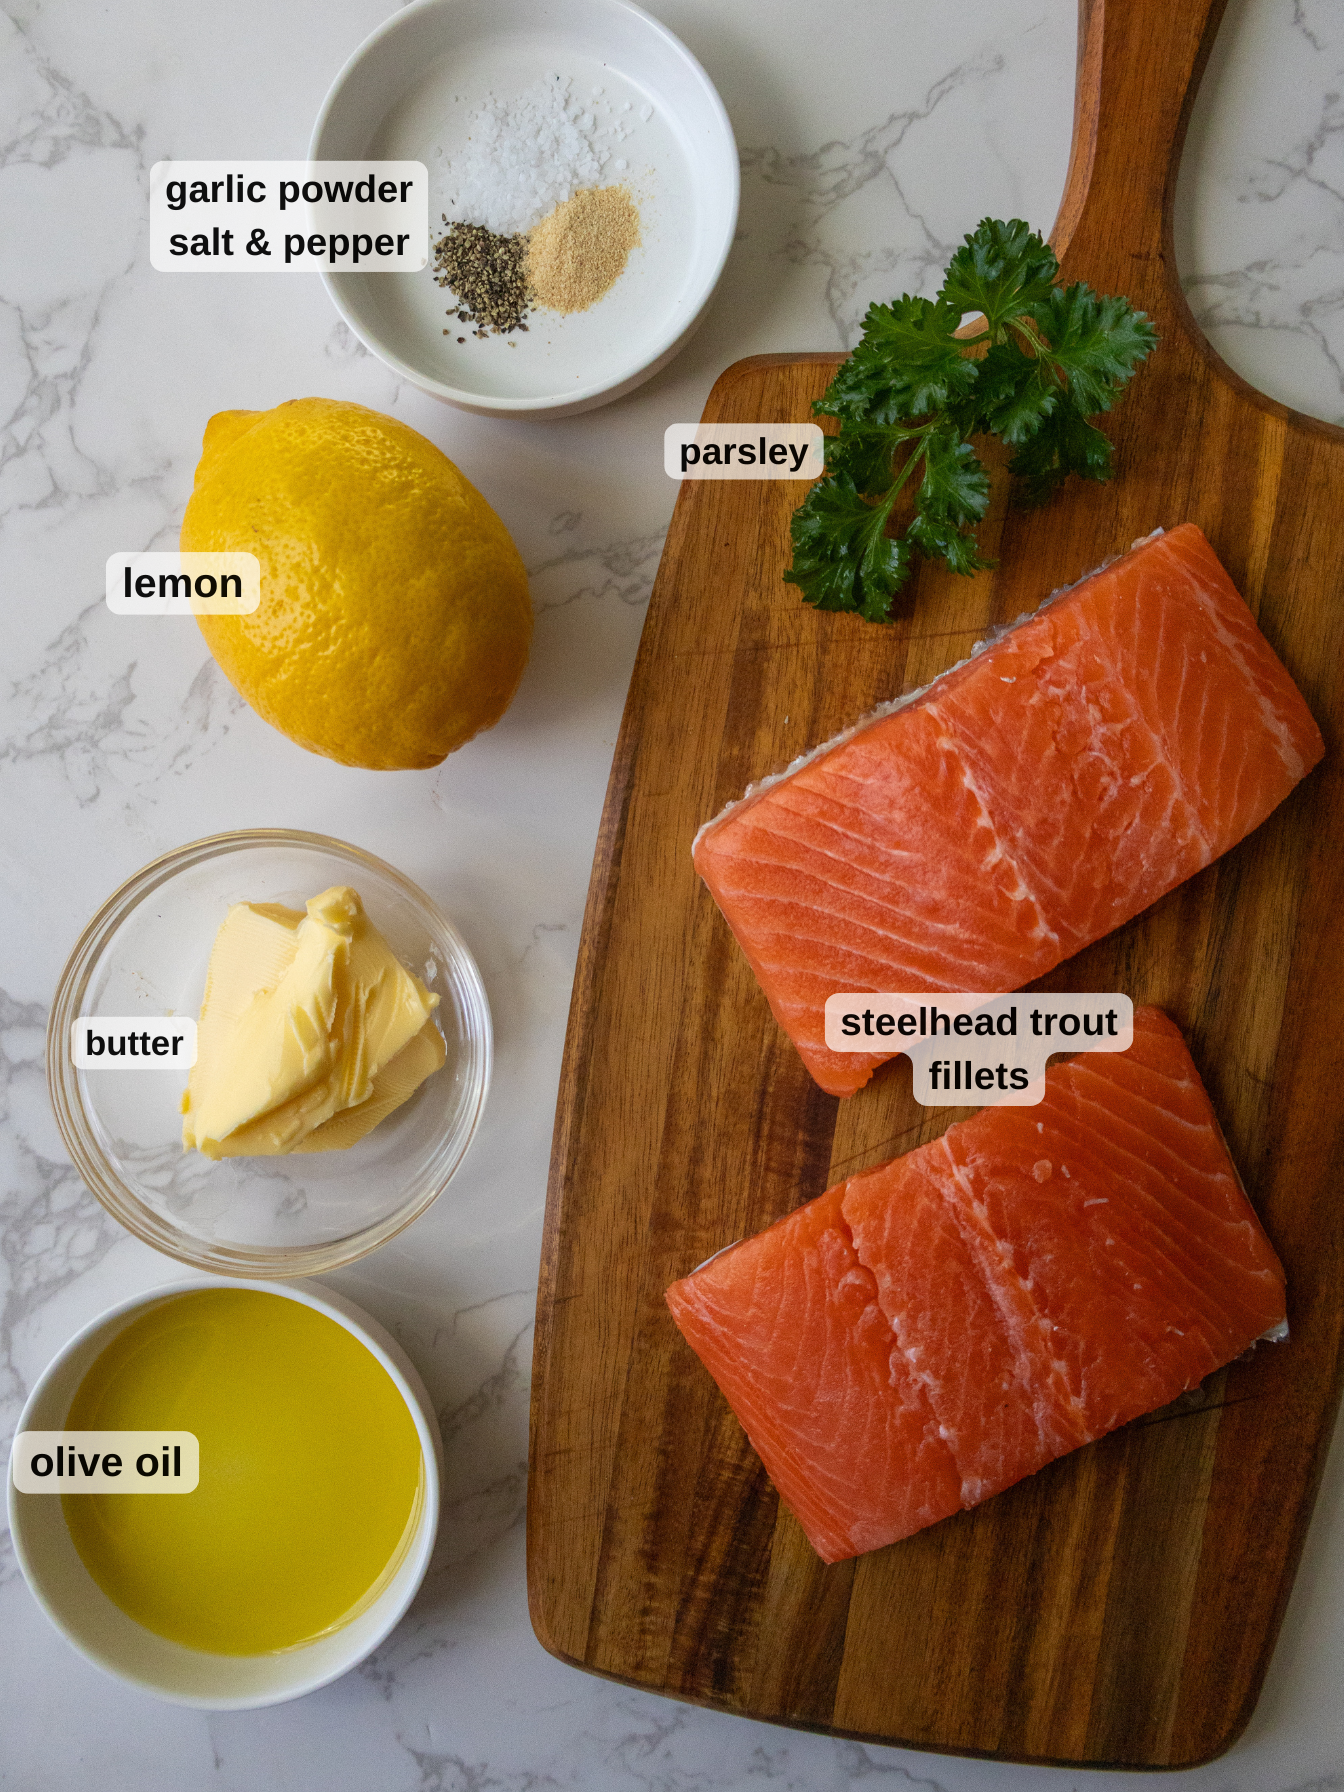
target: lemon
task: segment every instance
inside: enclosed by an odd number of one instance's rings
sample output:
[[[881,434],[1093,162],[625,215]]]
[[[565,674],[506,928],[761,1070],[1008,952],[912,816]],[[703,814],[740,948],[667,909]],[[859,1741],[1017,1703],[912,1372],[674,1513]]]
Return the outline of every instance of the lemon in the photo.
[[[237,690],[265,720],[305,748],[350,765],[378,769],[428,768],[500,718],[517,688],[527,657],[533,619],[523,564],[501,520],[451,461],[421,434],[393,419],[352,403],[308,397],[261,412],[225,411],[210,420],[180,535],[183,552],[252,551],[261,563],[261,604],[253,614],[197,618],[210,650]]]

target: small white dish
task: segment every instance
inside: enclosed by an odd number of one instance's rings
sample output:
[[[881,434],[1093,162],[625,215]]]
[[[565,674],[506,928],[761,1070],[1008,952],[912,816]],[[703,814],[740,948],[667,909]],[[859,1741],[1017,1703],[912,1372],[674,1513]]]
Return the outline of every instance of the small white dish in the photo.
[[[425,1578],[437,1535],[443,1462],[441,1438],[430,1397],[408,1357],[380,1324],[342,1296],[311,1284],[212,1277],[174,1283],[124,1300],[89,1323],[64,1347],[39,1378],[20,1416],[18,1431],[63,1429],[75,1393],[94,1360],[132,1320],[164,1299],[209,1288],[249,1289],[298,1302],[327,1316],[353,1334],[383,1366],[405,1400],[422,1443],[423,1499],[416,1530],[391,1580],[371,1604],[340,1628],[307,1644],[269,1654],[237,1656],[194,1650],[148,1631],[120,1609],[99,1587],[80,1559],[65,1522],[60,1496],[18,1493],[9,1474],[8,1515],[17,1559],[30,1589],[51,1622],[85,1658],[117,1679],[172,1703],[208,1710],[256,1708],[295,1699],[338,1678],[376,1649],[398,1623]]]
[[[525,334],[475,336],[429,268],[416,273],[329,273],[322,276],[343,320],[370,351],[419,388],[475,413],[559,417],[595,408],[636,387],[672,359],[700,322],[726,262],[736,226],[740,183],[737,151],[726,109],[701,65],[665,27],[629,0],[414,0],[366,40],[338,75],[315,124],[311,160],[404,159],[424,162],[430,174],[430,243],[443,234],[450,161],[473,115],[491,94],[504,103],[557,73],[630,134],[612,143],[601,181],[628,186],[640,212],[642,242],[609,292],[587,311],[566,315],[534,309]]]

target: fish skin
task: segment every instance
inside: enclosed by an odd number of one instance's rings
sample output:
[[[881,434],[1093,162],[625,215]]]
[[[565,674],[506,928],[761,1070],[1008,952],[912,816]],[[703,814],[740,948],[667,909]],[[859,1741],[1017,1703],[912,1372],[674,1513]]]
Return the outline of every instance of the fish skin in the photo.
[[[915,1151],[837,1185],[760,1234],[723,1252],[666,1291],[673,1317],[728,1399],[776,1485],[824,1561],[835,1561],[899,1539],[1008,1487],[1066,1452],[1178,1397],[1285,1319],[1284,1272],[1247,1199],[1180,1031],[1156,1008],[1136,1009],[1133,1046],[1125,1053],[1089,1053],[1049,1066],[1041,1105],[987,1108]]]
[[[1049,603],[896,712],[879,718],[728,810],[700,832],[694,864],[735,933],[774,1011],[820,1086],[837,1095],[853,1094],[892,1053],[836,1054],[824,1045],[824,1000],[838,990],[926,992],[1017,990],[1142,911],[1253,831],[1323,755],[1323,741],[1306,705],[1197,526],[1186,524],[1150,539]]]

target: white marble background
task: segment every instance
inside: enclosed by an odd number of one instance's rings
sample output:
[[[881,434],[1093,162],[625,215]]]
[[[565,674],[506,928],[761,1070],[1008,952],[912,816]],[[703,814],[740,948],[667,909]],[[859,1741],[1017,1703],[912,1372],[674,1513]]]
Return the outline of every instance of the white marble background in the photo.
[[[496,1017],[499,1068],[483,1131],[449,1193],[413,1230],[335,1281],[395,1329],[439,1401],[450,1463],[444,1528],[433,1574],[410,1616],[375,1658],[324,1692],[275,1710],[207,1717],[137,1696],[83,1663],[44,1622],[7,1552],[0,1559],[0,1786],[38,1792],[92,1784],[111,1792],[533,1792],[540,1788],[706,1792],[719,1788],[1056,1787],[1083,1777],[870,1748],[732,1719],[631,1692],[560,1666],[533,1641],[526,1614],[522,1531],[532,1310],[552,1111],[588,868],[620,709],[674,491],[660,470],[663,427],[697,416],[715,374],[743,353],[850,345],[868,300],[931,287],[957,238],[987,212],[1050,226],[1067,161],[1075,34],[1071,0],[654,0],[653,9],[695,49],[725,96],[743,153],[742,230],[708,323],[683,357],[648,387],[602,413],[548,425],[460,416],[398,382],[349,337],[315,279],[175,278],[147,265],[146,172],[158,158],[301,156],[326,85],[348,53],[387,13],[387,0],[14,2],[0,21],[0,531],[5,611],[0,834],[0,1419],[11,1428],[31,1381],[72,1330],[115,1298],[180,1274],[105,1218],[66,1163],[47,1103],[40,1059],[48,1000],[77,931],[112,888],[151,856],[202,834],[238,826],[297,826],[344,836],[401,866],[453,913],[481,962]],[[190,621],[113,619],[100,601],[103,559],[116,548],[172,546],[208,415],[312,393],[356,400],[404,417],[456,458],[506,519],[531,570],[539,622],[532,664],[508,718],[435,772],[378,776],[306,756],[256,720],[217,673]],[[1180,245],[1192,302],[1222,353],[1264,389],[1327,419],[1344,420],[1344,20],[1338,0],[1231,0],[1183,171]],[[1211,1792],[1344,1788],[1344,1516],[1339,1459],[1329,1469],[1281,1642],[1251,1732],[1229,1756],[1192,1777]]]

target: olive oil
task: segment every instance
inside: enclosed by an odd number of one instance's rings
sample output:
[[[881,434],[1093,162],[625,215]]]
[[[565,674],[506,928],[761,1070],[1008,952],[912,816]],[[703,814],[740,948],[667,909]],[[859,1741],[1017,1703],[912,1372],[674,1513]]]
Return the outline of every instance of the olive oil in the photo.
[[[149,1630],[197,1650],[247,1656],[291,1648],[334,1630],[366,1608],[395,1572],[415,1531],[425,1491],[420,1436],[404,1399],[386,1370],[360,1340],[329,1317],[282,1295],[242,1289],[205,1289],[167,1297],[135,1319],[96,1359],[80,1384],[65,1425],[71,1430],[176,1429],[194,1432],[201,1448],[197,1490],[184,1495],[93,1494],[63,1497],[64,1515],[77,1551],[94,1580],[123,1611]]]

